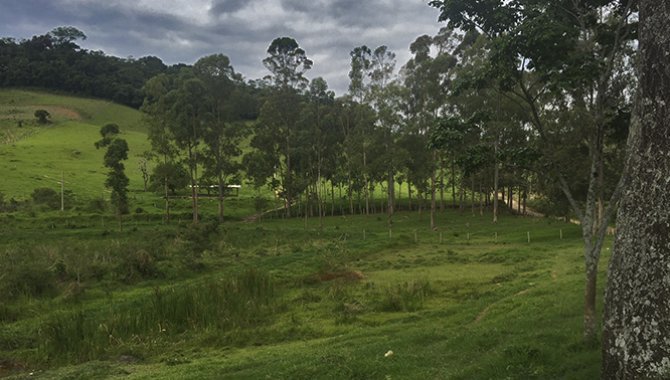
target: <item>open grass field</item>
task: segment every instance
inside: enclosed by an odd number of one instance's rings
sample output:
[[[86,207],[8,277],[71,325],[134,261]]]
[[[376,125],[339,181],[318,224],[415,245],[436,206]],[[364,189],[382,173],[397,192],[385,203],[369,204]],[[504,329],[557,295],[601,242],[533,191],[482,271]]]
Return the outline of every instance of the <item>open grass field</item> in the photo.
[[[10,228],[5,217],[2,234],[15,237],[2,244],[3,260],[21,272],[19,255],[32,257],[31,268],[52,286],[27,297],[28,286],[4,303],[0,353],[9,378],[70,379],[106,378],[156,379],[587,379],[599,376],[599,346],[581,342],[582,267],[579,227],[545,219],[504,216],[496,226],[486,217],[449,211],[439,216],[439,232],[428,231],[426,214],[399,213],[390,235],[383,216],[327,217],[321,230],[314,221],[272,219],[258,223],[231,222],[217,227],[164,226],[139,220],[127,233],[109,231],[73,217],[70,226],[36,229],[35,221],[17,221]]]

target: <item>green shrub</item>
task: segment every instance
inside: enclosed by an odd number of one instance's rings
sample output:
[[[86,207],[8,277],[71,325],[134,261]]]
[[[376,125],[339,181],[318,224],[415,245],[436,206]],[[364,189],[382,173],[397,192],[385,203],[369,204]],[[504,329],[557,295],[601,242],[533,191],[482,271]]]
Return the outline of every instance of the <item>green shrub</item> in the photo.
[[[90,212],[101,213],[105,212],[107,208],[107,202],[102,198],[94,198],[89,201],[86,210]]]
[[[51,116],[49,112],[43,109],[39,109],[34,112],[34,115],[37,120],[39,124],[46,124],[48,123]]]
[[[179,232],[178,237],[185,243],[183,248],[191,253],[199,254],[206,250],[211,250],[214,245],[213,237],[218,233],[218,222],[204,222],[197,224],[190,224]]]
[[[11,300],[21,296],[38,297],[53,294],[57,286],[56,276],[52,270],[49,259],[38,254],[33,250],[20,247],[15,247],[6,249],[0,253],[0,260],[3,264],[3,269],[0,275],[0,300]]]
[[[157,277],[160,274],[156,265],[156,259],[154,255],[145,249],[137,249],[134,247],[123,247],[119,253],[119,261],[116,267],[116,272],[120,279],[127,283],[132,283],[142,279]]]
[[[431,290],[429,282],[425,281],[412,281],[390,286],[384,289],[378,297],[379,301],[377,309],[381,311],[397,312],[398,311],[416,311],[423,307],[424,299],[430,294]]]
[[[32,200],[35,204],[44,206],[49,209],[56,210],[60,208],[61,200],[60,194],[51,188],[36,188],[31,195]]]

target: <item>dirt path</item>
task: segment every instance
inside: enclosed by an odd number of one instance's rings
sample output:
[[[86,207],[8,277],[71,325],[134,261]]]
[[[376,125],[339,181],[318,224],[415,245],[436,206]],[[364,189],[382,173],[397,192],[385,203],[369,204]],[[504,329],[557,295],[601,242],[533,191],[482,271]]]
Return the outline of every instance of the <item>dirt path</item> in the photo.
[[[521,214],[526,216],[542,218],[546,216],[545,215],[532,209],[527,206],[524,208],[523,206],[519,207],[519,205],[518,201],[513,198],[512,201],[512,207],[511,211],[515,214],[519,214],[520,213],[516,210],[522,210]],[[506,199],[504,203],[499,196],[499,203],[502,203],[508,205],[507,201]]]
[[[252,223],[256,222],[262,218],[265,215],[275,212],[280,211],[286,209],[284,208],[286,207],[282,206],[274,209],[261,212],[248,216],[243,219],[243,222],[248,223]]]

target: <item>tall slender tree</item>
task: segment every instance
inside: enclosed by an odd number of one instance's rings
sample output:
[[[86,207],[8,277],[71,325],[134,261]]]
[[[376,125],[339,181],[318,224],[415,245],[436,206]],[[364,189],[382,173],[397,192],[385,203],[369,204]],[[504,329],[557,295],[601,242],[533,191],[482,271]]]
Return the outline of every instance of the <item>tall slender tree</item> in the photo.
[[[287,216],[291,216],[291,209],[295,195],[301,192],[303,184],[296,180],[295,169],[292,159],[296,146],[294,139],[296,135],[296,128],[300,115],[301,95],[309,82],[304,75],[312,66],[312,61],[306,57],[306,53],[292,37],[281,37],[273,40],[267,50],[268,57],[262,62],[271,73],[268,79],[274,85],[262,108],[256,127],[256,133],[250,145],[260,151],[252,153],[263,160],[247,160],[247,162],[255,161],[254,166],[261,162],[271,166],[272,170],[264,169],[255,172],[264,175],[277,172],[280,179],[270,182],[285,201],[285,212]]]
[[[95,143],[96,149],[103,148],[107,148],[104,157],[104,166],[110,169],[105,182],[105,186],[111,190],[111,202],[114,207],[120,229],[122,229],[122,215],[128,213],[129,206],[127,195],[129,180],[125,173],[125,168],[122,161],[127,160],[129,148],[125,140],[118,137],[119,132],[119,127],[115,124],[107,124],[101,128],[100,132],[102,139]]]
[[[240,75],[235,72],[227,56],[220,54],[200,58],[194,66],[194,73],[204,84],[207,91],[203,94],[204,102],[210,107],[202,133],[204,143],[206,147],[200,161],[204,167],[203,177],[213,179],[217,186],[218,198],[218,217],[221,223],[224,219],[224,201],[227,187],[240,171],[241,166],[235,159],[242,153],[239,147],[241,140],[248,132],[243,123],[235,123],[240,117],[235,107],[234,96],[239,95],[242,79]]]

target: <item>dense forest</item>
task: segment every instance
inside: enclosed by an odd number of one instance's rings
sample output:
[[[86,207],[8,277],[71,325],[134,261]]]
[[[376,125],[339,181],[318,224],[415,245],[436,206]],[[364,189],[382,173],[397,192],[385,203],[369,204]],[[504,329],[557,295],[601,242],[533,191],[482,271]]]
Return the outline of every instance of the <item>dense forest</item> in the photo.
[[[84,32],[70,26],[57,28],[45,34],[34,36],[28,39],[19,40],[9,37],[0,38],[0,87],[32,87],[106,99],[136,108],[141,106],[144,98],[143,87],[147,80],[162,73],[177,72],[188,65],[183,64],[167,65],[159,58],[154,56],[147,56],[139,58],[121,58],[108,55],[101,51],[92,51],[81,48],[76,42],[87,38]],[[253,118],[257,115],[253,108],[246,116]]]
[[[147,79],[171,69],[157,57],[149,56],[136,59],[125,59],[106,55],[100,51],[89,51],[77,45],[77,41],[87,38],[84,33],[73,27],[59,27],[48,33],[19,41],[12,38],[0,38],[0,86],[35,87],[109,99],[122,104],[138,107],[142,104],[143,97],[141,89]]]

